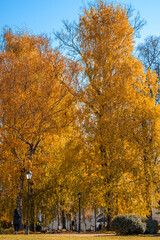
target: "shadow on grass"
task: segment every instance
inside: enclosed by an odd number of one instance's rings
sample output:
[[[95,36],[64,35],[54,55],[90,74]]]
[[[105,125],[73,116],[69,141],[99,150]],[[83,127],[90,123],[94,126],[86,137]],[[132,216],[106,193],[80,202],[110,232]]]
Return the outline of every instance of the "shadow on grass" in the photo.
[[[133,235],[135,234],[131,235],[122,235],[110,234],[102,235],[105,236],[114,236],[118,238],[119,237],[128,237],[126,238],[131,237],[137,237],[141,238],[141,237],[145,238],[145,237],[149,238],[154,237],[160,237],[160,233],[156,233],[158,234],[141,234],[135,235],[137,234]],[[97,237],[101,237],[100,234],[99,236],[95,236]]]
[[[158,234],[150,235],[143,235],[143,237],[160,237],[160,233],[156,233]]]

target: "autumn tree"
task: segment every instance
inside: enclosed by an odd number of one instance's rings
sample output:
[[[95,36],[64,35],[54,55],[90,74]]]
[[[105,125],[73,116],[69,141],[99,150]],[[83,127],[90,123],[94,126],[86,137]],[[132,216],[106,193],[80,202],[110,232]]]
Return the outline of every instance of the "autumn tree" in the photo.
[[[144,72],[142,63],[133,56],[133,38],[134,30],[129,22],[127,10],[119,5],[107,4],[99,0],[96,4],[88,8],[84,8],[84,11],[80,17],[79,22],[75,28],[71,25],[65,24],[68,34],[66,36],[64,31],[56,35],[63,45],[67,47],[71,54],[79,53],[81,63],[83,67],[83,78],[84,82],[81,94],[79,98],[84,119],[82,123],[82,128],[86,135],[86,147],[89,150],[93,165],[92,172],[88,177],[93,176],[96,172],[98,181],[89,181],[93,183],[93,188],[92,196],[98,192],[101,192],[101,199],[99,199],[99,204],[105,207],[109,223],[112,216],[118,212],[115,206],[121,205],[121,211],[131,211],[132,200],[130,201],[130,205],[126,205],[122,199],[133,199],[136,203],[134,191],[132,191],[134,198],[128,190],[130,186],[127,181],[123,181],[129,174],[129,182],[140,182],[140,178],[144,180],[141,184],[141,190],[138,196],[142,198],[143,207],[143,211],[139,208],[134,209],[134,211],[146,214],[151,210],[153,192],[156,188],[158,183],[158,160],[159,130],[157,133],[157,122],[159,118],[159,110],[155,105],[155,97],[158,89],[157,76],[150,71]],[[125,190],[124,195],[118,193]],[[74,38],[68,37],[75,33]],[[149,168],[152,168],[152,175]],[[141,169],[141,174],[138,170]]]
[[[108,4],[100,0],[88,8],[85,8],[79,19],[79,23],[75,26],[66,24],[68,35],[61,33],[57,35],[63,46],[67,46],[72,60],[62,57],[59,52],[53,51],[47,38],[32,36],[28,34],[15,34],[9,31],[4,33],[4,40],[0,58],[1,114],[1,175],[3,191],[2,199],[6,200],[8,192],[13,197],[13,201],[18,197],[20,206],[22,191],[25,187],[24,173],[29,169],[34,172],[34,180],[37,184],[34,188],[36,195],[35,202],[41,204],[37,210],[47,211],[48,217],[61,211],[70,214],[76,210],[78,206],[76,201],[78,192],[82,193],[82,204],[84,208],[99,206],[104,207],[107,215],[109,228],[112,216],[121,213],[138,213],[144,215],[149,215],[153,205],[159,198],[158,192],[159,172],[159,106],[155,104],[158,87],[158,79],[156,74],[149,69],[146,73],[141,62],[133,56],[134,29],[129,22],[127,9],[118,4]]]
[[[46,143],[49,136],[59,134],[62,128],[70,124],[73,120],[72,109],[74,98],[72,92],[77,76],[76,72],[79,66],[74,62],[71,62],[60,55],[58,51],[52,49],[51,45],[47,37],[41,36],[35,36],[28,33],[15,33],[10,30],[4,30],[1,46],[0,59],[0,81],[1,121],[0,132],[1,152],[0,177],[2,180],[3,195],[2,200],[7,205],[11,197],[17,201],[17,207],[22,217],[22,193],[25,181],[25,173],[29,170],[34,171],[33,183],[43,171],[49,160],[45,154]]]

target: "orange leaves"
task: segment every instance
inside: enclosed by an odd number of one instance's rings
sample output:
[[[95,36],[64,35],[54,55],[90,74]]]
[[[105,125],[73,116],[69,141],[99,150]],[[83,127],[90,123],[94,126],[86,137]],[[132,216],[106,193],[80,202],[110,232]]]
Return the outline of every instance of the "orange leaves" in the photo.
[[[147,161],[152,165],[155,152],[158,154],[157,141],[159,142],[159,134],[156,134],[155,128],[158,117],[158,110],[155,105],[157,90],[157,78],[155,74],[150,72],[146,74],[140,61],[135,58],[132,53],[133,49],[133,30],[128,21],[125,9],[118,6],[104,4],[103,1],[98,1],[97,5],[85,10],[83,14],[80,18],[79,29],[79,40],[81,47],[82,62],[85,67],[85,76],[88,82],[85,87],[83,97],[84,104],[83,108],[84,118],[84,132],[86,132],[86,139],[89,143],[90,149],[90,154],[94,155],[93,159],[99,167],[99,171],[97,171],[98,178],[101,183],[101,187],[102,195],[106,202],[106,208],[112,209],[114,215],[115,208],[112,204],[112,197],[119,187],[123,174],[130,175],[133,182],[139,181],[138,176],[145,176],[144,167],[149,173],[149,168],[144,159],[147,158]],[[124,191],[123,196],[128,200],[131,194],[128,190],[128,186],[119,188]],[[153,173],[158,174],[156,169],[153,164]],[[154,182],[153,174],[150,178],[150,182]],[[140,197],[143,198],[143,192],[139,191]],[[105,199],[105,196],[111,196],[111,199]],[[150,183],[150,188],[155,188]],[[134,190],[132,193],[135,199]],[[145,187],[145,181],[142,186]],[[139,170],[141,168],[141,175]],[[145,197],[147,198],[147,192]],[[147,207],[146,205],[143,210]]]
[[[35,179],[39,179],[39,174],[43,173],[50,159],[47,148],[50,144],[46,139],[50,137],[53,142],[53,136],[59,134],[62,128],[68,125],[73,120],[72,111],[74,108],[72,92],[75,91],[73,84],[77,77],[78,64],[72,63],[61,55],[58,51],[54,51],[51,47],[49,41],[46,37],[41,37],[23,33],[15,33],[6,30],[4,33],[4,48],[0,55],[1,60],[0,65],[0,85],[2,90],[0,94],[1,104],[1,121],[2,125],[1,130],[1,148],[2,150],[1,155],[3,168],[0,177],[7,179],[5,184],[7,186],[11,180],[7,178],[7,175],[13,176],[13,169],[17,168],[16,177],[12,178],[13,183],[17,186],[20,180],[25,178],[24,174],[28,169],[33,170]]]
[[[143,204],[136,208],[139,198],[146,203],[156,189],[155,176],[159,176],[157,162],[159,158],[159,146],[160,142],[159,133],[159,106],[154,106],[158,89],[157,76],[149,70],[146,74],[141,63],[133,55],[133,30],[128,21],[126,10],[117,5],[107,5],[99,0],[95,6],[85,10],[79,21],[79,25],[76,33],[78,37],[77,41],[80,48],[81,62],[68,60],[57,51],[53,50],[47,38],[23,33],[16,34],[10,31],[4,31],[4,49],[0,54],[1,120],[1,165],[3,170],[0,174],[0,178],[3,177],[6,188],[10,189],[10,180],[13,184],[15,190],[26,170],[30,169],[33,173],[34,190],[38,193],[35,201],[41,201],[42,206],[47,206],[52,208],[52,204],[59,206],[60,203],[67,212],[72,211],[78,192],[83,192],[83,205],[101,204],[114,214],[118,212],[131,211],[135,210],[129,207],[132,203],[137,212],[145,214],[145,210],[148,211],[148,206],[144,204],[142,212],[141,208]],[[83,86],[80,82],[81,77],[84,81]],[[140,188],[136,188],[138,182]],[[147,194],[147,183],[149,186]]]
[[[96,8],[92,7],[88,10],[85,10],[83,15],[80,17],[79,30],[79,39],[81,43],[83,56],[87,59],[87,54],[96,61],[100,66],[101,61],[107,60],[110,56],[112,59],[119,56],[123,54],[127,51],[127,52],[131,52],[133,48],[132,43],[132,38],[133,30],[129,24],[126,14],[125,10],[124,10],[118,6],[110,5],[106,6],[104,3],[99,1]]]

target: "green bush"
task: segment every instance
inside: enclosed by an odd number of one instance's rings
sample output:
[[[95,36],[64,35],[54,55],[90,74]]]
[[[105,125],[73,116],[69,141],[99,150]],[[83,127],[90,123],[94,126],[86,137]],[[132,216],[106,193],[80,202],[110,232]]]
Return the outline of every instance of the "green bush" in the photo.
[[[115,217],[112,221],[111,226],[112,230],[114,230],[117,234],[124,235],[142,234],[143,233],[146,231],[146,227],[147,223],[145,222],[145,218],[142,217],[138,215],[128,214],[124,215],[119,215]]]
[[[158,221],[150,219],[146,219],[146,225],[147,223],[146,228],[146,229],[145,233],[148,234],[156,234],[157,233],[159,228],[158,223]]]

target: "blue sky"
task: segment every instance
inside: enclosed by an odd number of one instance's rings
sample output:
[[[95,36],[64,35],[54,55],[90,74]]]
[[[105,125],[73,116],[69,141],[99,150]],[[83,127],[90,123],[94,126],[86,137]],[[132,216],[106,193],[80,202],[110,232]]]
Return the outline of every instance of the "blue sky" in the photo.
[[[62,27],[62,20],[67,19],[70,21],[78,19],[78,15],[79,15],[81,11],[81,7],[89,1],[86,0],[0,0],[0,27],[1,29],[6,25],[10,27],[18,29],[25,29],[30,31],[34,34],[40,34],[45,33],[52,35],[53,30],[60,30]],[[131,3],[134,8],[139,11],[142,17],[147,21],[147,25],[143,29],[141,32],[141,39],[138,40],[138,42],[142,42],[145,37],[152,35],[160,36],[160,0],[120,0],[119,3],[129,4]]]

